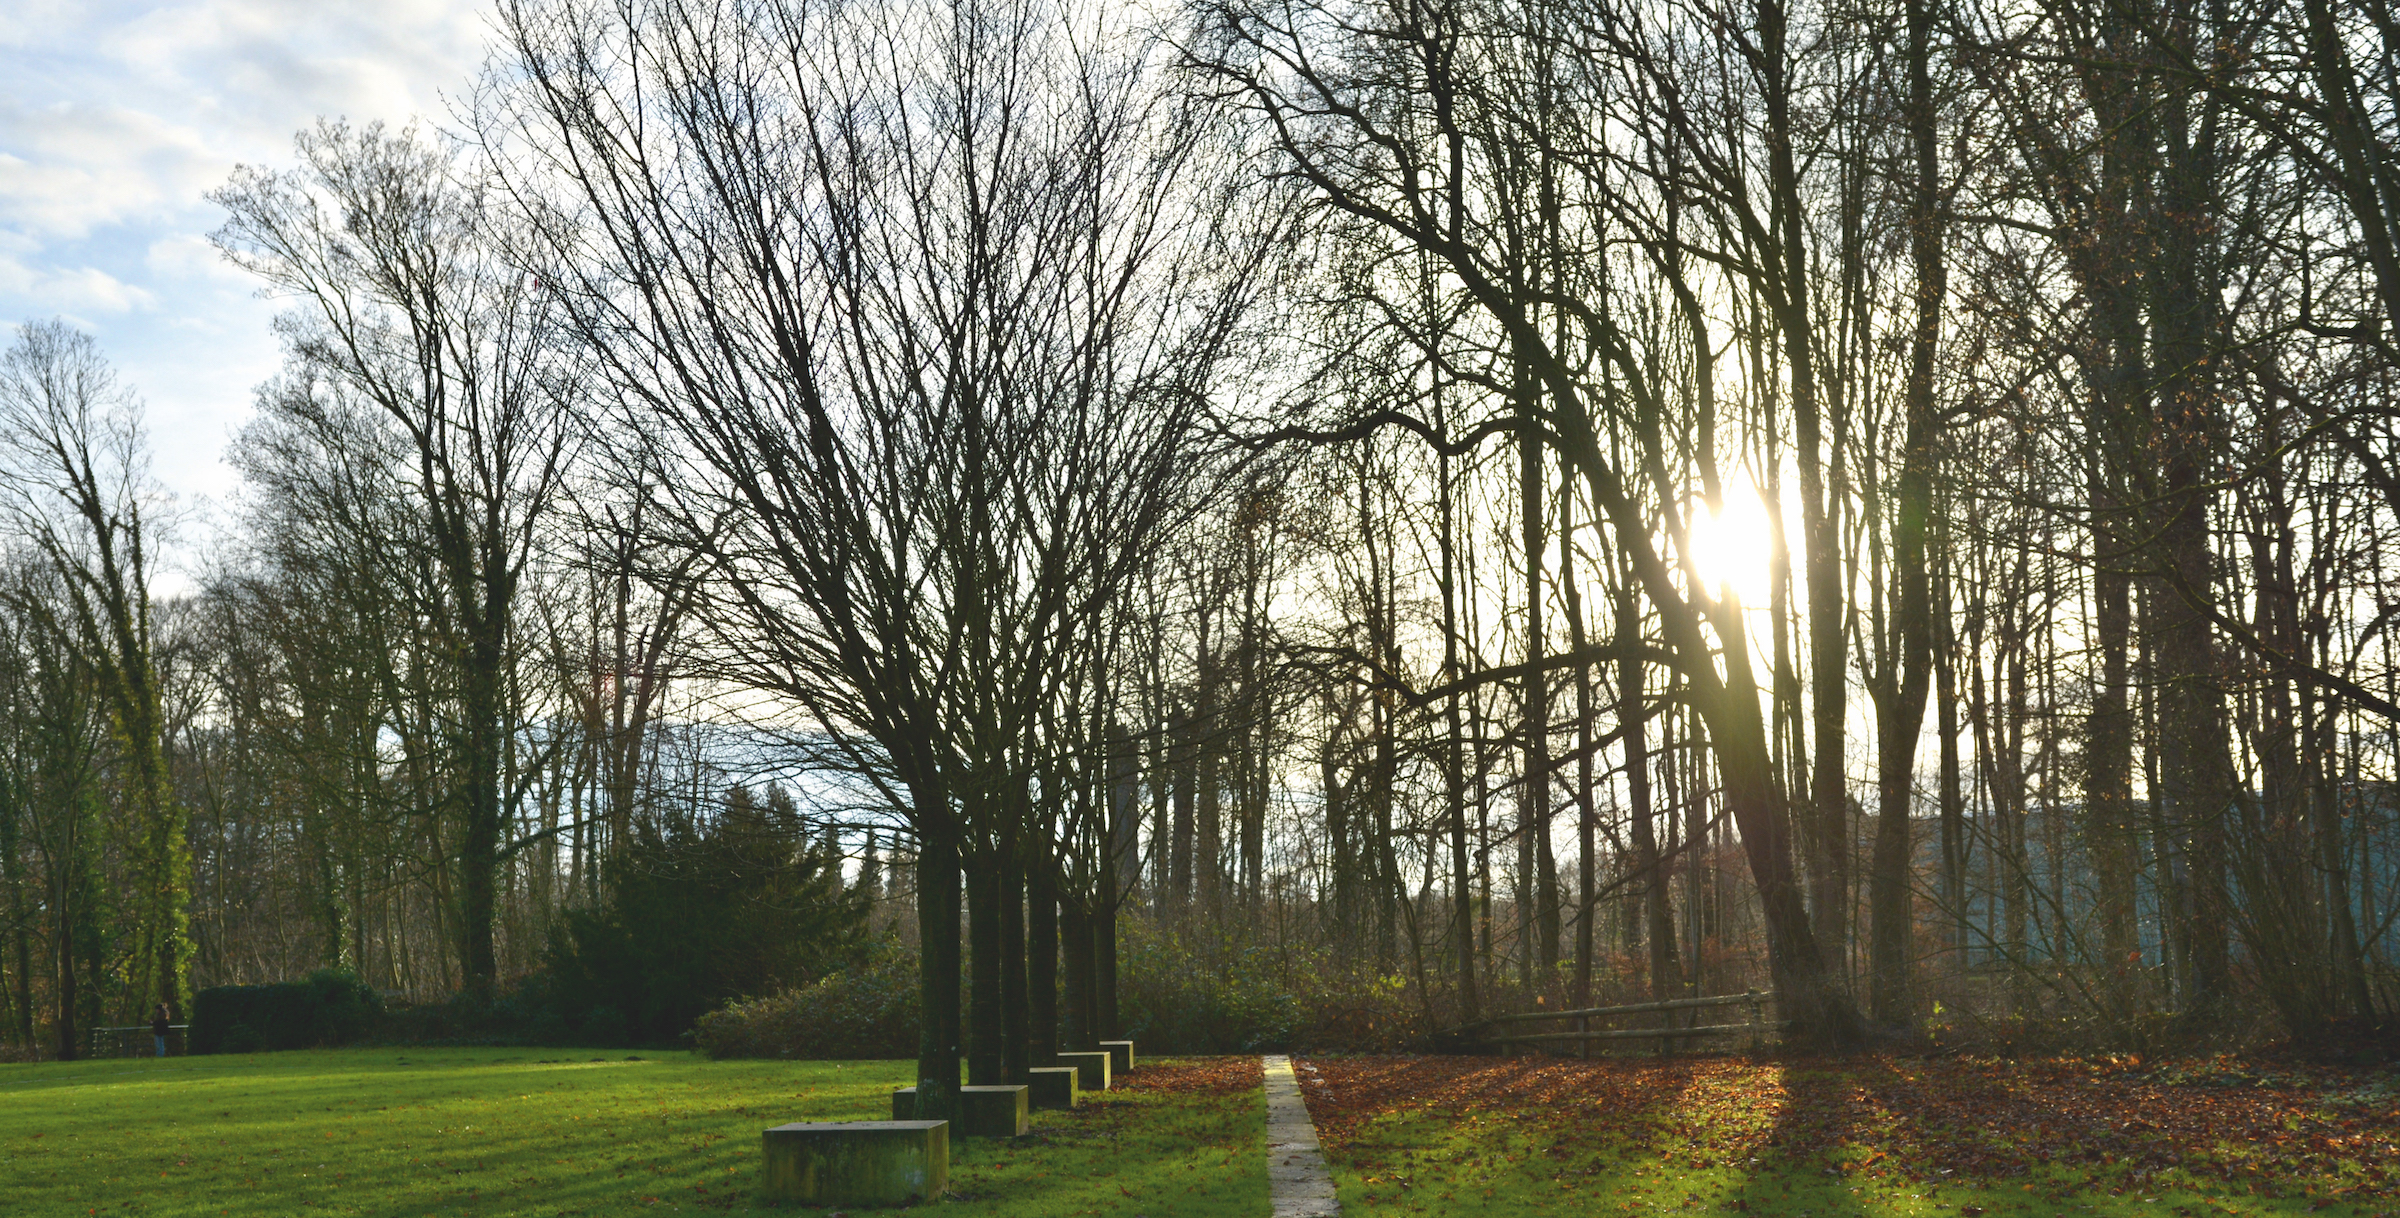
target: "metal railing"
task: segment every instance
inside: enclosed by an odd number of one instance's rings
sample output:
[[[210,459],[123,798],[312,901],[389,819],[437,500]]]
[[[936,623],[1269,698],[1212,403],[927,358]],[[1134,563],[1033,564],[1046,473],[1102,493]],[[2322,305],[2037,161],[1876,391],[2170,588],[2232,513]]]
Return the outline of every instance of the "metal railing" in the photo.
[[[150,1024],[122,1027],[96,1027],[88,1029],[87,1057],[145,1057],[154,1055],[155,1046],[151,1039],[153,1033]],[[180,1056],[188,1051],[188,1024],[171,1024],[169,1032],[169,1054]]]

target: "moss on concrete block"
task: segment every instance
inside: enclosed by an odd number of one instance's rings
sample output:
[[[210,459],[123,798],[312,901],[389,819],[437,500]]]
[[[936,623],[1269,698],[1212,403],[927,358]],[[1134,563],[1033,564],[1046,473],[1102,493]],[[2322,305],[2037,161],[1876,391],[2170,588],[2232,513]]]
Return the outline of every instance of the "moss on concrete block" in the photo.
[[[1111,1087],[1111,1054],[1106,1051],[1086,1052],[1064,1052],[1056,1055],[1057,1065],[1077,1067],[1080,1071],[1079,1086],[1084,1091],[1104,1091]]]
[[[1015,1137],[1027,1132],[1030,1107],[1029,1088],[1024,1085],[994,1085],[990,1086],[967,1086],[960,1089],[961,1116],[958,1129],[960,1136],[985,1137]],[[916,1087],[895,1088],[892,1097],[892,1114],[895,1121],[910,1120],[916,1115]]]
[[[1029,1072],[1029,1104],[1035,1109],[1073,1109],[1080,1103],[1079,1070],[1076,1066],[1034,1067]]]
[[[964,1133],[968,1136],[1014,1138],[1027,1132],[1029,1119],[1029,1088],[1025,1085],[1001,1085],[997,1086],[968,1086],[961,1089]]]
[[[826,1206],[891,1206],[938,1198],[947,1188],[949,1168],[949,1122],[901,1120],[886,1122],[792,1123],[764,1130],[762,1199]]]

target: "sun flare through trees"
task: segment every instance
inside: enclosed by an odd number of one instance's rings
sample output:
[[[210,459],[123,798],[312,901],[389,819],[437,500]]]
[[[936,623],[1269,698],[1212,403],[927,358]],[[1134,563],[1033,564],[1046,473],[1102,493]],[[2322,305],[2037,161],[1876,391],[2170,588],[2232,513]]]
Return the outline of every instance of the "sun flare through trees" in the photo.
[[[1644,1028],[1707,1042],[1700,1000],[1758,994],[1786,1046],[2332,1044],[2388,1026],[2400,989],[2400,41],[2384,0],[2115,0],[2099,5],[1893,0],[1229,0],[1110,6],[1067,0],[498,0],[480,65],[459,65],[446,110],[405,127],[327,117],[213,189],[215,254],[277,304],[283,368],[228,412],[238,496],[190,511],[154,483],[140,397],[75,321],[25,319],[0,375],[0,1040],[21,1056],[76,1057],[206,989],[350,972],[411,1036],[770,1046],[807,1037],[915,1056],[921,1111],[1120,1035],[1185,1050],[1472,1048],[1507,1016],[1660,1001]]]

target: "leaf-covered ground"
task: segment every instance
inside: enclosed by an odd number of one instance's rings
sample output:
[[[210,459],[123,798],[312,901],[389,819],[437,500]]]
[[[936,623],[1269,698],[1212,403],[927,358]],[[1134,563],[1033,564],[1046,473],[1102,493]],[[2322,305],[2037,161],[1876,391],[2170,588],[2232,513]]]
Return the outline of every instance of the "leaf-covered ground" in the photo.
[[[2224,1060],[2152,1067],[2130,1060],[2011,1061],[1882,1057],[1779,1062],[1736,1058],[1568,1060],[1446,1057],[1327,1058],[1299,1062],[1308,1100],[1347,1212],[1448,1214],[1907,1215],[1943,1218],[2312,1213],[2400,1216],[2400,1082],[2392,1075],[2278,1067],[2263,1070]]]
[[[109,1214],[173,1216],[432,1215],[508,1218],[755,1210],[761,1128],[782,1122],[888,1116],[890,1089],[913,1075],[912,1062],[712,1062],[689,1055],[454,1049],[359,1050],[0,1066],[0,1215],[16,1218]],[[975,1218],[1106,1215],[1116,1218],[1252,1218],[1266,1209],[1263,1114],[1257,1058],[1149,1061],[1078,1112],[1037,1114],[1034,1135],[1011,1142],[954,1140],[952,1196],[937,1212]]]

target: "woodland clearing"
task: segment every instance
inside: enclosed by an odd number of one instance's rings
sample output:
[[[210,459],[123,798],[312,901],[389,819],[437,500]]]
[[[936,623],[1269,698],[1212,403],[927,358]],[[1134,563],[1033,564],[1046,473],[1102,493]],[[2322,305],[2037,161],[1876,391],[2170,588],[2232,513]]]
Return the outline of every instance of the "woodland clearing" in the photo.
[[[0,1068],[0,1213],[27,1218],[97,1214],[284,1217],[305,1214],[485,1218],[756,1210],[760,1129],[787,1121],[873,1119],[889,1114],[889,1091],[913,1078],[911,1061],[711,1062],[692,1054],[552,1049],[399,1049],[383,1048],[19,1065]],[[979,1139],[953,1139],[950,1214],[985,1218],[1079,1215],[1249,1217],[1266,1209],[1262,1103],[1257,1058],[1153,1060],[1073,1113],[1038,1112],[1032,1134],[1005,1145]]]
[[[1895,1215],[1978,1218],[2271,1214],[2400,1215],[2400,1081],[2393,1074],[2241,1060],[1695,1057],[1659,1060],[1353,1056],[1295,1059],[1346,1212],[1451,1215]],[[782,1120],[857,1119],[884,1109],[911,1062],[712,1062],[682,1053],[385,1048],[21,1065],[0,1069],[0,1212],[23,1214],[544,1216],[756,1209],[757,1130]],[[1267,1209],[1258,1058],[1158,1058],[1073,1114],[1037,1113],[1034,1134],[1010,1144],[954,1140],[952,1189],[942,1212],[993,1218],[1083,1214],[1185,1218],[1254,1215]]]

